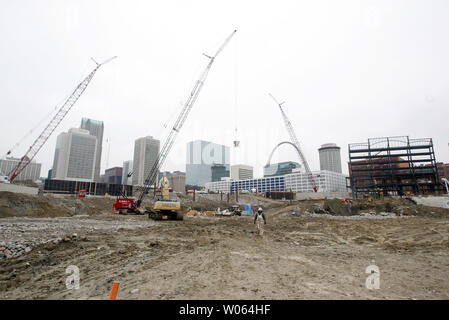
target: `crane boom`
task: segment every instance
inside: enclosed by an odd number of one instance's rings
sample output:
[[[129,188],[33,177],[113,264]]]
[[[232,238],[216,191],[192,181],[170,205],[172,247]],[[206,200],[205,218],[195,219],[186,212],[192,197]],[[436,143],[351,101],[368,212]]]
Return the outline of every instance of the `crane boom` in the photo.
[[[218,55],[228,43],[236,32],[238,30],[234,30],[226,39],[216,52],[214,56],[210,56],[203,54],[210,59],[210,60],[200,77],[196,82],[184,105],[182,110],[175,122],[153,166],[144,182],[144,186],[142,187],[140,195],[137,202],[137,206],[139,207],[144,197],[148,192],[149,189],[152,184],[155,186],[157,175],[165,160],[175,140],[198,96],[202,88],[213,63]]]
[[[314,193],[318,191],[317,187],[307,161],[303,153],[300,148],[298,139],[297,138],[292,125],[284,111],[281,105],[285,102],[280,103],[277,101],[271,93],[269,93],[269,94],[279,107],[286,127],[292,143],[296,146],[295,150],[296,149],[308,176],[309,181],[311,184],[314,191]]]
[[[98,69],[104,64],[115,58],[115,56],[101,63],[98,63],[92,59],[97,65],[94,70],[90,72],[88,76],[81,81],[73,92],[64,103],[38,137],[29,148],[25,155],[21,158],[19,162],[8,175],[11,182],[22,172],[33,159],[51,135],[79,98],[85,90]]]

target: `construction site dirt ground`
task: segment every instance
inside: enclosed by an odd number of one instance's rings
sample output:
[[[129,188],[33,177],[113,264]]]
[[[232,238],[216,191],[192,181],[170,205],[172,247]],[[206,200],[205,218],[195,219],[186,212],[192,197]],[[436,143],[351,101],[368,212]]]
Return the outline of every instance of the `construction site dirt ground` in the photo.
[[[263,237],[258,236],[251,216],[231,217],[187,217],[182,221],[152,221],[146,216],[130,216],[114,215],[109,208],[114,199],[85,199],[92,202],[87,206],[85,202],[77,209],[66,200],[51,200],[26,196],[19,200],[10,195],[1,195],[0,200],[0,242],[4,246],[22,248],[22,254],[0,260],[0,299],[108,299],[113,281],[120,282],[117,299],[449,299],[449,209],[418,206],[403,207],[401,215],[357,215],[343,216],[311,213],[293,214],[301,206],[280,201],[271,201],[266,210],[267,223]],[[368,290],[365,284],[367,277],[366,268],[374,264],[380,268],[380,289]],[[80,272],[80,289],[66,288],[66,267],[76,265]],[[44,209],[37,210],[33,202],[41,206],[48,201]],[[38,214],[43,210],[48,210],[49,214]],[[306,207],[315,204],[303,202]],[[54,211],[60,208],[61,215]]]

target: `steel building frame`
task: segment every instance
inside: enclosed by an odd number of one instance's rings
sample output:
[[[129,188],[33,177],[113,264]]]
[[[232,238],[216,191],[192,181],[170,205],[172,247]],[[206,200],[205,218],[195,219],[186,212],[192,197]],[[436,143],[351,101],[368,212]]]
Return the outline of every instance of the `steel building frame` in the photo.
[[[361,195],[405,195],[406,193],[417,194],[426,194],[437,193],[443,189],[439,180],[432,138],[411,139],[407,136],[375,138],[368,139],[368,143],[356,143],[348,145],[349,161],[349,183],[354,199]]]

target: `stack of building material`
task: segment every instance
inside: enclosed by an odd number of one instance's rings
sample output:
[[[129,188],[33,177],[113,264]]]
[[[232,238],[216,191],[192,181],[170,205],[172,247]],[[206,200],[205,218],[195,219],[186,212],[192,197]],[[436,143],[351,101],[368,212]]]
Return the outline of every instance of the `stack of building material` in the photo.
[[[190,210],[184,215],[189,216],[198,216],[198,212],[195,210]]]

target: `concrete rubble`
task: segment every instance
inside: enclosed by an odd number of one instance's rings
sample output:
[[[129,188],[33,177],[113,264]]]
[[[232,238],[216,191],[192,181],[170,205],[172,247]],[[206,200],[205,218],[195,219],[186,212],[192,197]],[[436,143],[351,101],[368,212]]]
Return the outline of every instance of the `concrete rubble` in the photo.
[[[50,243],[57,244],[61,242],[67,242],[79,239],[85,239],[86,234],[102,231],[116,232],[119,230],[129,230],[154,225],[153,221],[147,221],[136,223],[132,221],[100,221],[77,217],[67,218],[43,218],[39,219],[35,218],[21,218],[16,217],[0,219],[0,259],[16,257],[29,252],[34,248],[44,244]]]

